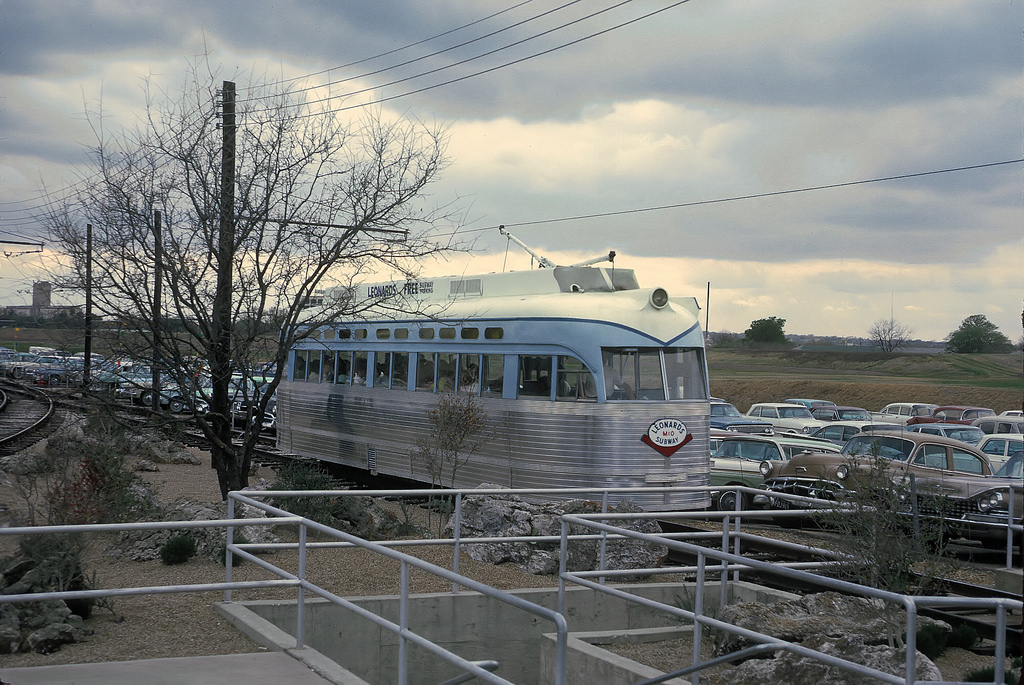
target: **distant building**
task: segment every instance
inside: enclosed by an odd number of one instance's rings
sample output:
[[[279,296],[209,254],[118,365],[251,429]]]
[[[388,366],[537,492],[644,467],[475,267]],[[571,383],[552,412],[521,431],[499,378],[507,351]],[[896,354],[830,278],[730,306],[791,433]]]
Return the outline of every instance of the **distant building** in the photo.
[[[3,308],[5,318],[18,318],[53,319],[65,316],[82,315],[82,307],[77,305],[63,306],[53,306],[51,300],[52,287],[50,282],[41,281],[33,284],[32,305],[11,305]]]

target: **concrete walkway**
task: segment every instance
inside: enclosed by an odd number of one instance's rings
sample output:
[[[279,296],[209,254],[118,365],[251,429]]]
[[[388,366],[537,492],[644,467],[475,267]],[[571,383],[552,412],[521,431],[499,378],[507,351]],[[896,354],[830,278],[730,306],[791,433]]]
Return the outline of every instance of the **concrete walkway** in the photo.
[[[16,668],[3,668],[0,659],[0,683],[14,685],[235,685],[241,683],[248,685],[324,685],[337,681],[319,676],[303,662],[283,652],[257,653],[196,657]]]

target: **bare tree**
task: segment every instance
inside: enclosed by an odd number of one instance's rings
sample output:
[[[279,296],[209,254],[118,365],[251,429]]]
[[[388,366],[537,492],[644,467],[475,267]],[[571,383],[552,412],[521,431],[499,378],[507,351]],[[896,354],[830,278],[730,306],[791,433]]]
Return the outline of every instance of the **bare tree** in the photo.
[[[433,486],[455,487],[458,470],[466,464],[483,442],[487,419],[486,412],[474,396],[462,394],[440,394],[436,406],[428,412],[432,429],[418,441],[416,451],[428,470]]]
[[[348,122],[322,109],[302,93],[258,86],[238,91],[233,183],[222,184],[222,153],[230,148],[221,133],[214,77],[202,78],[194,67],[187,83],[174,97],[147,89],[146,117],[135,129],[108,136],[102,128],[102,114],[88,113],[98,140],[90,155],[93,165],[71,196],[52,201],[46,219],[64,258],[61,265],[62,286],[84,289],[91,262],[91,296],[97,316],[120,325],[125,352],[153,361],[191,404],[201,397],[210,412],[195,419],[210,443],[222,495],[245,486],[260,422],[246,423],[240,445],[233,444],[230,387],[242,386],[254,414],[260,417],[285,373],[288,349],[329,322],[358,316],[368,306],[352,296],[322,300],[322,288],[347,285],[381,270],[413,277],[418,259],[456,247],[430,238],[449,218],[444,207],[427,207],[424,190],[447,165],[445,128],[404,121],[387,121],[379,111]],[[222,212],[221,203],[234,192],[233,211]]]
[[[875,321],[869,331],[869,338],[873,344],[886,354],[891,354],[907,344],[913,331],[891,318]]]

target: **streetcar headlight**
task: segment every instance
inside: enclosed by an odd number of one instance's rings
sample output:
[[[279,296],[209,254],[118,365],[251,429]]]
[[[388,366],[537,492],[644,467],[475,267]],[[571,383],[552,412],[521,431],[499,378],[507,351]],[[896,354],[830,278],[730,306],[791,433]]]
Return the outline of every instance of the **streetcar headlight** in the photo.
[[[653,290],[650,297],[650,304],[657,309],[661,309],[667,305],[669,298],[667,291],[660,287]]]

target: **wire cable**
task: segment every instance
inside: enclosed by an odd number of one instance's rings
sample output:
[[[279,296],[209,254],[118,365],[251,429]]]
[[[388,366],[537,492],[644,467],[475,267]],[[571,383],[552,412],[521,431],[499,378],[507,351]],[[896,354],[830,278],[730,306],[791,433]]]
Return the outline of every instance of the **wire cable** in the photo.
[[[244,88],[243,91],[249,91],[258,88],[277,86],[304,80],[334,71],[348,68],[407,50],[411,48],[457,32],[494,18],[534,1],[532,0],[523,0],[522,2],[466,24],[391,50],[341,65],[330,67],[304,75]],[[259,99],[260,96],[254,98],[240,99],[237,101],[246,101],[252,99]],[[334,82],[329,82],[323,85],[330,85]]]
[[[486,74],[564,49],[646,19],[689,2],[689,0],[679,0],[670,5],[621,23],[536,53],[466,75],[392,96],[382,97],[368,102],[302,114],[296,114],[293,119],[305,118],[346,111],[383,103],[460,82]],[[311,104],[329,101],[343,96],[333,96],[306,103]],[[360,91],[353,91],[350,95],[364,92],[374,88],[368,88]],[[392,85],[415,77],[410,78],[383,85]],[[456,65],[450,65],[433,71],[439,71]],[[620,5],[630,1],[625,0]]]
[[[505,222],[501,225],[507,228],[538,225],[633,214],[731,202],[840,188],[951,173],[1022,163],[1024,158],[1015,159],[920,172],[916,172],[882,177],[799,188],[725,197],[715,199],[683,202],[656,206],[535,220],[519,222]],[[473,232],[492,231],[498,228],[498,224],[480,228],[465,228],[459,232]]]
[[[328,81],[324,83],[291,90],[288,93],[293,94],[329,87],[383,73],[395,69],[422,61],[483,40],[524,25],[530,22],[554,13],[582,1],[583,0],[572,0],[560,6],[552,9],[551,9],[529,18],[504,27],[483,35],[431,53],[372,71],[335,80]],[[443,68],[450,68],[479,58],[509,47],[516,46],[517,42],[481,55],[453,63]],[[237,99],[235,103],[242,103],[274,98],[277,94],[268,94],[241,99]],[[439,69],[429,71],[420,73],[393,83],[400,83],[405,80],[410,80],[433,73]],[[363,92],[371,88],[358,91],[353,91],[336,95],[330,97],[344,97]],[[371,57],[351,63],[355,64],[376,59],[375,57]],[[551,30],[557,30],[566,26],[571,25],[571,23]],[[390,82],[383,86],[392,85]],[[629,2],[633,0],[625,0],[625,2]],[[534,37],[532,37],[524,40],[530,40]],[[252,87],[246,90],[249,90],[257,87]],[[425,42],[430,38],[420,42]],[[322,71],[317,73],[325,73]],[[402,50],[402,47],[397,50]],[[459,29],[452,29],[454,31]],[[445,33],[452,33],[450,31]],[[537,35],[544,35],[543,33]]]

